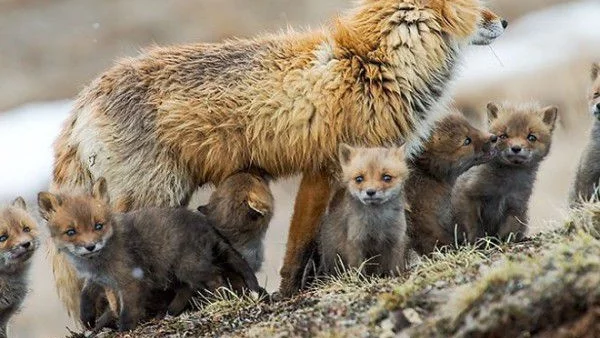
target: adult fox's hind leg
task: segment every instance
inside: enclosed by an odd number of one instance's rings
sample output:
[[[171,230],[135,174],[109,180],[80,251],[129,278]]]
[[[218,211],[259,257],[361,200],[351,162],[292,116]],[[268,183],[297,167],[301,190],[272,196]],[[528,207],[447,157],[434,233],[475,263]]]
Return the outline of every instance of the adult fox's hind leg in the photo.
[[[327,207],[331,190],[331,176],[323,172],[317,173],[305,173],[302,178],[295,202],[293,214],[289,230],[286,252],[283,265],[280,273],[281,277],[280,292],[282,296],[287,297],[292,295],[300,289],[305,265],[310,257],[312,245],[316,238],[318,231],[318,225],[321,217]]]

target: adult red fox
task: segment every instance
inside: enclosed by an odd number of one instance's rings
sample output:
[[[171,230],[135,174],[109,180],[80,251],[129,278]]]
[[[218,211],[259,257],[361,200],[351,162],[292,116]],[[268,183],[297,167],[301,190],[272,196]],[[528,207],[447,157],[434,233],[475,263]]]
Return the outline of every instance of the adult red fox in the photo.
[[[480,0],[361,0],[356,7],[327,27],[319,30],[264,35],[251,39],[237,39],[215,44],[201,43],[148,49],[137,57],[124,59],[102,74],[80,93],[72,113],[55,144],[53,191],[88,188],[95,179],[105,176],[113,204],[123,211],[142,207],[185,205],[198,186],[209,182],[217,184],[233,173],[252,167],[260,168],[275,178],[303,174],[290,228],[280,290],[284,296],[298,291],[305,248],[315,238],[317,225],[329,198],[331,180],[340,167],[335,154],[341,142],[372,147],[409,142],[409,146],[418,146],[421,137],[427,135],[432,121],[442,112],[449,82],[455,73],[463,48],[469,44],[488,44],[503,33],[506,22],[484,8]],[[63,257],[54,255],[54,270],[59,293],[71,313],[77,313],[81,284]]]

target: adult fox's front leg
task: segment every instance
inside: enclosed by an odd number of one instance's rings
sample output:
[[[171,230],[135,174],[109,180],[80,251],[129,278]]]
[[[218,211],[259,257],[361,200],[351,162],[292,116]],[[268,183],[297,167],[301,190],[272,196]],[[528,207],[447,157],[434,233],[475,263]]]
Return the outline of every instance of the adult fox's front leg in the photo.
[[[287,297],[292,295],[300,289],[303,270],[305,265],[308,261],[317,235],[319,221],[327,206],[330,196],[332,180],[331,175],[324,172],[316,173],[305,173],[302,178],[295,202],[293,214],[289,230],[288,238],[283,266],[280,273],[282,278],[280,286],[280,292],[282,296]]]

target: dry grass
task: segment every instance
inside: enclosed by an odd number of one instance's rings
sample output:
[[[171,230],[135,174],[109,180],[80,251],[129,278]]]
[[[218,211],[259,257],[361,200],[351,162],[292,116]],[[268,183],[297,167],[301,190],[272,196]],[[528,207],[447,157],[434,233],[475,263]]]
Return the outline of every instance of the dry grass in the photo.
[[[357,269],[341,270],[339,276],[318,281],[312,289],[292,299],[278,302],[270,302],[249,296],[240,297],[224,290],[214,295],[200,311],[173,318],[147,323],[131,333],[119,335],[115,337],[172,337],[205,336],[239,337],[270,336],[324,337],[389,336],[397,334],[403,337],[514,337],[537,336],[543,337],[596,336],[600,333],[600,204],[589,203],[571,212],[564,226],[556,231],[541,233],[522,243],[496,243],[488,241],[478,248],[471,246],[445,252],[439,251],[428,257],[417,260],[406,275],[395,278],[368,278]]]

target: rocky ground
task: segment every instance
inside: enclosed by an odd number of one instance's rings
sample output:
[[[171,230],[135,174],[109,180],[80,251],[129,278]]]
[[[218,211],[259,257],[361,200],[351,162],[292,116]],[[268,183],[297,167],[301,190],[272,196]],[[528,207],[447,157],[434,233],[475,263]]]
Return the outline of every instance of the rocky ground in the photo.
[[[486,240],[478,249],[472,246],[446,252],[437,252],[428,258],[418,258],[406,275],[396,278],[366,278],[356,271],[344,271],[340,277],[320,282],[316,287],[289,300],[277,302],[259,301],[251,297],[236,297],[225,292],[215,296],[213,302],[196,312],[143,325],[133,332],[124,334],[102,333],[105,337],[217,337],[369,337],[373,336],[428,337],[600,337],[600,204],[590,204],[572,212],[563,227],[552,232],[541,233],[521,243],[495,243]],[[83,337],[75,333],[73,337]]]

